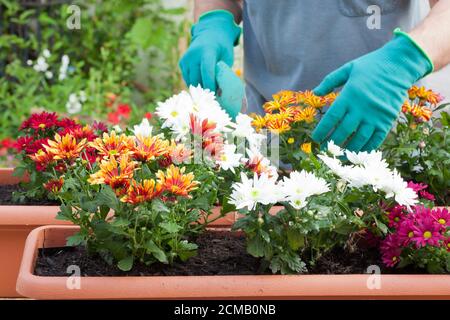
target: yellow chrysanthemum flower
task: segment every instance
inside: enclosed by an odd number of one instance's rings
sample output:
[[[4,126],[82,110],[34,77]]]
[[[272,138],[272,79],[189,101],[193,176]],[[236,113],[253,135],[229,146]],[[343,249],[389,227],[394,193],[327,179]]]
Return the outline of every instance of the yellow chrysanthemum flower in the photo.
[[[157,136],[151,136],[147,137],[138,136],[136,139],[136,144],[133,150],[133,158],[139,161],[145,162],[153,160],[158,157],[165,155],[169,152],[169,141],[164,140]]]
[[[199,182],[194,181],[194,175],[192,172],[184,175],[185,167],[181,168],[172,165],[164,172],[160,170],[155,174],[158,179],[157,183],[161,185],[163,191],[168,191],[175,195],[187,197],[189,193],[197,188]]]
[[[274,114],[272,115],[266,115],[267,119],[266,125],[267,127],[272,133],[279,134],[289,131],[291,128],[288,121],[287,121],[283,115],[278,114]]]
[[[298,112],[294,118],[294,121],[297,122],[304,121],[308,123],[312,123],[315,119],[315,117],[317,114],[317,110],[313,107],[307,107],[302,110]]]
[[[256,114],[251,114],[253,115],[249,115],[253,118],[252,125],[255,129],[258,132],[266,126],[266,118]]]
[[[134,180],[133,179],[130,185],[125,196],[120,199],[120,201],[133,204],[137,204],[148,201],[154,198],[160,194],[162,186],[158,184],[157,185],[154,179],[146,179],[139,183]]]
[[[48,140],[47,145],[43,145],[47,153],[53,155],[53,159],[58,160],[72,160],[78,158],[86,144],[86,138],[77,143],[77,139],[71,134],[67,134],[62,137],[57,133],[54,138],[54,140]]]
[[[309,141],[308,143],[303,143],[301,146],[301,150],[306,153],[309,154],[311,153],[312,149],[312,145]]]
[[[292,144],[296,141],[295,140],[293,137],[289,137],[291,138],[288,138],[287,142],[289,143],[287,144]]]
[[[133,177],[137,164],[135,161],[131,161],[128,155],[123,155],[120,159],[118,163],[115,157],[100,161],[100,170],[93,174],[92,173],[87,181],[91,184],[106,184],[110,186],[116,193],[116,194],[121,195],[125,193],[130,185],[130,181]]]
[[[89,143],[89,146],[97,150],[100,156],[104,158],[113,157],[119,157],[123,155],[130,154],[135,146],[134,138],[126,135],[122,133],[119,137],[114,130],[109,134],[104,132],[102,138],[97,138],[93,141]]]

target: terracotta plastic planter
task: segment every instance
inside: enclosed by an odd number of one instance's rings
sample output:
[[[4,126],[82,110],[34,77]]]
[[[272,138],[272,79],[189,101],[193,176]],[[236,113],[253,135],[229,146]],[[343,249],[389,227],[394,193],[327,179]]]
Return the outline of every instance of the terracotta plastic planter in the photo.
[[[436,299],[450,299],[450,275],[380,275],[380,289],[369,289],[367,285],[368,278],[372,275],[307,275],[291,276],[273,275],[251,276],[201,276],[107,277],[79,277],[79,289],[73,288],[74,278],[66,277],[43,277],[33,275],[36,257],[40,248],[47,247],[59,247],[65,245],[65,238],[77,231],[77,227],[69,226],[44,226],[33,230],[28,236],[17,282],[17,291],[24,296],[39,299],[207,299],[282,299],[302,299],[319,298],[326,299],[335,298],[342,299],[346,298],[359,299],[415,299],[419,298]]]
[[[68,222],[54,219],[59,210],[58,206],[28,206],[18,205],[6,206],[0,205],[0,297],[21,297],[15,290],[15,284],[26,238],[31,230],[40,226],[53,224],[55,225],[68,224]],[[13,176],[12,174],[14,169],[10,168],[0,168],[0,185],[11,184],[17,184],[25,179]]]

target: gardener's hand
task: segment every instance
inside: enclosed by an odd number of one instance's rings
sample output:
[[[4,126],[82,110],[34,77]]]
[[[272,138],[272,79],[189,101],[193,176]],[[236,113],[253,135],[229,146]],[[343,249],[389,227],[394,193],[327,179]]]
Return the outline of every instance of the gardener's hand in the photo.
[[[368,151],[378,148],[384,140],[392,127],[407,96],[407,91],[415,82],[429,73],[433,71],[433,64],[424,51],[406,34],[398,30],[394,30],[395,38],[380,49],[350,62],[328,75],[313,92],[318,95],[324,95],[339,87],[344,86],[340,94],[314,130],[312,137],[315,141],[322,143],[331,139],[337,144],[342,146],[346,142],[346,148],[353,151]]]
[[[228,66],[232,66],[234,58],[233,47],[239,38],[241,31],[240,27],[235,24],[233,14],[225,10],[215,10],[202,15],[197,23],[192,28],[192,41],[187,51],[179,62],[183,77],[187,85],[197,86],[199,84],[204,87],[216,92],[216,80],[215,71],[217,62],[224,61]]]

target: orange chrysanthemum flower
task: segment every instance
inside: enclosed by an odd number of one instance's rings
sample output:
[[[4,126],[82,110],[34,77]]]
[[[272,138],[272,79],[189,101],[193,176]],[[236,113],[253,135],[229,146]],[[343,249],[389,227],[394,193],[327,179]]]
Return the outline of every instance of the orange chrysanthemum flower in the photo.
[[[78,143],[76,138],[70,134],[65,134],[62,138],[59,134],[55,134],[54,140],[48,140],[47,145],[44,145],[44,147],[49,154],[53,155],[53,159],[58,160],[73,160],[79,157],[83,149],[86,145],[86,139],[82,140]]]
[[[184,144],[178,143],[172,140],[170,145],[168,149],[169,150],[168,154],[170,157],[173,163],[178,164],[184,163],[186,161],[192,156],[192,150],[188,149]]]
[[[34,154],[29,156],[36,164],[38,168],[40,168],[45,169],[54,159],[53,160],[53,155],[40,149]]]
[[[168,153],[169,140],[164,140],[157,136],[153,136],[145,137],[138,136],[136,139],[136,144],[133,150],[133,155],[136,160],[140,161],[145,162],[153,160],[158,157],[162,156]]]
[[[95,173],[90,175],[88,182],[91,184],[107,184],[115,191],[117,195],[121,195],[125,193],[130,185],[130,181],[133,177],[135,169],[137,164],[135,161],[131,161],[127,154],[120,158],[120,162],[118,163],[114,156],[106,160],[102,160],[99,171]]]
[[[256,114],[251,114],[253,115],[249,115],[253,118],[252,125],[255,129],[258,132],[265,127],[266,123],[266,118]]]
[[[312,145],[309,141],[308,143],[303,143],[301,146],[301,150],[306,153],[309,154],[311,153],[312,149]]]
[[[273,177],[274,172],[269,167],[267,163],[262,155],[254,155],[253,157],[248,160],[245,164],[245,167],[255,173],[259,176],[261,176],[261,174],[266,173],[270,178]]]
[[[409,113],[411,110],[412,109],[411,104],[409,101],[405,101],[403,105],[402,106],[402,112],[405,113]]]
[[[283,133],[290,130],[291,128],[288,121],[286,120],[284,116],[280,116],[279,114],[272,114],[274,115],[270,115],[267,119],[266,125],[267,127],[272,133],[279,134]],[[268,116],[267,114],[266,117]]]
[[[323,108],[327,103],[326,99],[324,97],[320,97],[315,95],[311,92],[309,92],[304,101],[304,103],[308,106],[315,108]]]
[[[326,102],[327,105],[329,105],[333,104],[337,97],[338,97],[338,93],[332,92],[328,94],[323,97]]]
[[[43,184],[44,188],[48,191],[54,193],[58,193],[61,189],[64,183],[64,179],[65,178],[61,177],[58,179],[53,179]]]
[[[161,185],[156,184],[155,180],[151,179],[146,179],[139,183],[134,180],[133,179],[130,185],[125,196],[121,198],[121,201],[126,203],[137,204],[148,201],[156,197],[160,194],[161,190]]]
[[[309,106],[302,110],[297,113],[294,119],[295,122],[304,121],[308,123],[312,123],[315,119],[315,117],[317,113],[316,109],[313,107]]]
[[[412,115],[416,118],[418,118],[424,121],[429,121],[432,115],[432,110],[427,107],[422,106],[418,105],[413,105],[410,111]]]
[[[115,131],[112,131],[110,135],[104,132],[102,138],[97,138],[93,141],[89,143],[89,146],[97,150],[100,156],[104,158],[113,157],[117,157],[131,153],[135,145],[133,137],[126,136],[125,134],[121,134],[120,136],[116,135]]]
[[[157,172],[158,183],[162,186],[162,191],[167,191],[175,195],[187,197],[189,193],[197,188],[199,182],[194,181],[194,174],[192,173],[184,174],[185,167],[181,168],[171,165],[166,171],[165,173],[161,170]]]

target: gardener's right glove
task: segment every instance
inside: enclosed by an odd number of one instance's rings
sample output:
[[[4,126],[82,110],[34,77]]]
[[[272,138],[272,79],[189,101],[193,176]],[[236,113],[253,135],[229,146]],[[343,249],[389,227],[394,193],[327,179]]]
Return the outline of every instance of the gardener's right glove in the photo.
[[[202,15],[197,23],[191,29],[192,39],[190,46],[180,61],[180,66],[183,77],[187,85],[197,86],[199,84],[203,87],[215,92],[217,87],[216,84],[216,64],[220,61],[224,61],[227,65],[231,67],[234,61],[234,46],[238,41],[242,29],[234,22],[234,17],[231,12],[224,10],[213,10]]]
[[[380,49],[349,62],[337,70],[328,75],[314,91],[318,95],[324,95],[339,87],[344,86],[340,94],[314,130],[312,137],[317,142],[324,143],[328,140],[333,140],[337,145],[342,145],[346,142],[346,148],[353,151],[369,151],[379,147],[394,124],[403,103],[407,97],[407,90],[418,80],[433,71],[433,64],[431,60],[415,41],[405,33],[395,29],[395,38]]]

